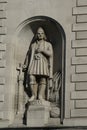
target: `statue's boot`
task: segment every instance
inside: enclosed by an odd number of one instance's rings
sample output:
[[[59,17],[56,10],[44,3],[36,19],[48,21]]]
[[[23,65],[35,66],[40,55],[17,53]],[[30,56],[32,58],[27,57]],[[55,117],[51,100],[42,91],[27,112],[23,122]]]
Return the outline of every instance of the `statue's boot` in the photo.
[[[32,96],[30,97],[28,101],[30,102],[34,101],[37,97],[37,84],[32,84],[31,87]]]
[[[43,101],[44,99],[45,101],[45,93],[46,85],[44,84],[40,84],[39,87],[39,92],[38,99]]]

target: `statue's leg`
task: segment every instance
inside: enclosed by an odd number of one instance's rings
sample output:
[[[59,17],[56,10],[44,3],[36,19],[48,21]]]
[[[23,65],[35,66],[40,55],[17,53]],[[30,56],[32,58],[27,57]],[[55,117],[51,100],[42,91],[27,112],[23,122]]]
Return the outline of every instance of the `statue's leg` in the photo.
[[[29,101],[32,101],[37,98],[37,88],[36,77],[32,75],[30,75],[30,86],[32,94],[31,99],[30,97]]]
[[[43,76],[40,80],[39,89],[38,98],[41,100],[45,99],[45,95],[46,85],[46,78],[43,78]]]

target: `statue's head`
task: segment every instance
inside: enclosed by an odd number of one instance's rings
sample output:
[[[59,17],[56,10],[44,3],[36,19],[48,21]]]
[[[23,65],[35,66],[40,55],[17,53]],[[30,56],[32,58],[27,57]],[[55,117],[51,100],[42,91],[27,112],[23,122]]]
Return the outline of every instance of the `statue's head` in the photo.
[[[42,40],[42,39],[46,40],[47,39],[43,28],[41,27],[40,26],[37,30],[37,31],[36,35],[38,40]]]

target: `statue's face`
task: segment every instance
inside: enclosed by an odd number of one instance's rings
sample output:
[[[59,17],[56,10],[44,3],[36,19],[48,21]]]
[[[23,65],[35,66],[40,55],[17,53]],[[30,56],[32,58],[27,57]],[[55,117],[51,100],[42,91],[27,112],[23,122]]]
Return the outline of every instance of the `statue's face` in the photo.
[[[45,37],[44,30],[42,28],[39,28],[37,32],[38,41],[39,40],[45,39],[43,38]]]

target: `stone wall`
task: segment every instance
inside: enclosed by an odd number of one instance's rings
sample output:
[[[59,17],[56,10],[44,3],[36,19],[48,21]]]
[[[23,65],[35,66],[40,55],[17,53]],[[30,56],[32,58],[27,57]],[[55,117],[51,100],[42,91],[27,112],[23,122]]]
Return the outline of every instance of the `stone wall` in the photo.
[[[4,110],[7,109],[3,106],[6,104],[6,90],[5,92],[6,86],[6,63],[7,65],[6,60],[6,44],[5,40],[7,32],[6,21],[7,21],[6,10],[7,0],[0,0],[0,121],[1,119],[0,124],[1,127],[5,125],[7,125],[8,121],[7,118],[7,112]],[[4,119],[4,123],[3,121]]]
[[[16,51],[15,50],[18,44],[17,42],[16,44],[16,29],[20,23],[21,23],[27,19],[36,16],[47,16],[52,18],[56,20],[63,28],[65,32],[66,36],[66,56],[65,65],[66,63],[65,72],[65,106],[64,110],[65,112],[64,121],[64,125],[68,125],[72,126],[77,125],[87,125],[87,0],[65,0],[60,0],[27,0],[0,0],[0,120],[0,127],[7,126],[12,123],[14,119],[15,103],[14,101],[15,97],[15,86],[18,84],[15,82],[17,77],[15,61],[15,55]]]
[[[87,113],[86,115],[87,109],[87,0],[77,0],[75,1],[76,5],[72,8],[72,16],[73,16],[75,20],[72,26],[72,32],[76,33],[75,34],[75,39],[72,40],[71,44],[72,50],[75,50],[75,57],[74,55],[71,59],[71,67],[72,65],[74,69],[74,73],[71,76],[71,82],[75,84],[75,87],[70,94],[70,101],[73,101],[74,103],[74,107],[71,108],[70,113],[70,120],[68,120],[68,124],[74,125],[81,126],[87,125]],[[65,122],[67,122],[66,120]]]

